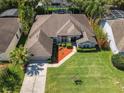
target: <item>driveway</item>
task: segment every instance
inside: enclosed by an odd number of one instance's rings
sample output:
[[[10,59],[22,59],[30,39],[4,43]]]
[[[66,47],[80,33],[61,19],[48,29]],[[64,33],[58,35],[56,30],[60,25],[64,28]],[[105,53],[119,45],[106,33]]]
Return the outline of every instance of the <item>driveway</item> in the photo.
[[[44,93],[45,91],[45,87],[46,77],[47,69],[47,65],[46,61],[42,60],[43,61],[30,61],[30,64],[28,65],[24,79],[20,93]]]

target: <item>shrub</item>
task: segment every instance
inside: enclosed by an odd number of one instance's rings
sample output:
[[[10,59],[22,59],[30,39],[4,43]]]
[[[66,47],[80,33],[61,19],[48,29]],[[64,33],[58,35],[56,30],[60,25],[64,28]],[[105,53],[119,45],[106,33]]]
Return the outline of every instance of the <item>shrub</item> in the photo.
[[[20,90],[21,85],[23,80],[24,74],[22,69],[21,71],[21,67],[19,65],[13,66],[15,65],[11,65],[6,68],[2,70],[1,69],[0,76],[0,93],[18,93]]]
[[[73,48],[72,43],[66,43],[66,47],[72,49]]]
[[[112,58],[112,62],[115,67],[121,70],[124,70],[124,55],[120,54],[115,54],[117,55],[113,55]]]
[[[16,65],[17,64],[25,64],[26,61],[27,63],[28,59],[28,53],[26,49],[24,47],[20,46],[14,50],[10,53],[10,61],[11,63]]]

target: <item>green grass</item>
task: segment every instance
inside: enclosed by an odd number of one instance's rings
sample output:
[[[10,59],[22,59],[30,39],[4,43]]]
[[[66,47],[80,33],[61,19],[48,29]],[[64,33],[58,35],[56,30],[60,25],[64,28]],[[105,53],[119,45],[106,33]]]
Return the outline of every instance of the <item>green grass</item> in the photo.
[[[5,68],[0,68],[0,93],[19,93],[21,88],[24,76],[24,72],[21,65],[16,65],[16,66],[11,64],[9,65]]]
[[[122,87],[124,87],[124,72],[118,70],[112,66],[111,59],[111,53],[109,52],[99,52],[95,53],[77,53],[62,65],[58,68],[48,68],[47,79],[46,88],[46,92],[44,93],[124,93],[124,91],[122,91]],[[76,85],[74,81],[76,79],[80,79],[82,80],[82,84],[80,85]],[[119,83],[117,85],[117,82],[121,82]]]

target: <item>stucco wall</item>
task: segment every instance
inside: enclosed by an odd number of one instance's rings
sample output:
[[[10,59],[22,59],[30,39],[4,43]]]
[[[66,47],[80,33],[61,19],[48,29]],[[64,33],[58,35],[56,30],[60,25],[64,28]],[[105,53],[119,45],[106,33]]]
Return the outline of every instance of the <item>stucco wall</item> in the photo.
[[[113,34],[112,29],[108,22],[106,21],[104,22],[101,23],[101,24],[104,32],[107,33],[108,39],[109,44],[111,49],[114,54],[117,54],[119,51],[116,45]]]
[[[12,40],[5,53],[0,54],[0,60],[2,61],[6,60],[4,61],[9,60],[9,53],[13,50],[15,49],[16,45],[17,45],[19,40],[21,36],[21,34],[19,30],[19,28],[17,32],[18,33],[16,33]],[[18,39],[16,35],[16,34],[18,35]]]

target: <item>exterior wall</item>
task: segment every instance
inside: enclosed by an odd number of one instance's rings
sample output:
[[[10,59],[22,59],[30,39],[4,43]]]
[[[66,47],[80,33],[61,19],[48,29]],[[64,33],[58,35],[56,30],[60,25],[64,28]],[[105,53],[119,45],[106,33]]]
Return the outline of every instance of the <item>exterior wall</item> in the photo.
[[[102,22],[101,24],[104,32],[107,33],[108,39],[109,44],[111,49],[114,54],[120,53],[119,52],[119,51],[116,45],[113,34],[112,29],[108,22]]]
[[[81,37],[79,36],[65,36],[65,38],[67,42],[71,42],[72,37],[75,37],[77,40]],[[59,36],[53,39],[56,39],[58,43],[61,43],[62,42],[62,38],[64,37],[61,36]]]
[[[35,56],[33,56],[28,59],[38,61],[47,60],[52,57],[43,57],[39,56],[41,57]]]
[[[4,53],[0,54],[0,61],[4,61],[8,60],[8,58],[6,54],[7,53]]]
[[[18,35],[18,39],[16,35],[14,36],[12,40],[5,53],[0,54],[0,59],[1,61],[5,61],[9,60],[9,53],[13,50],[15,49],[16,45],[17,45],[19,40],[21,36],[21,34],[19,30],[19,28],[16,34]]]
[[[91,48],[95,47],[96,44],[92,42],[88,41],[87,42],[83,42],[78,44],[78,47],[85,48]]]

